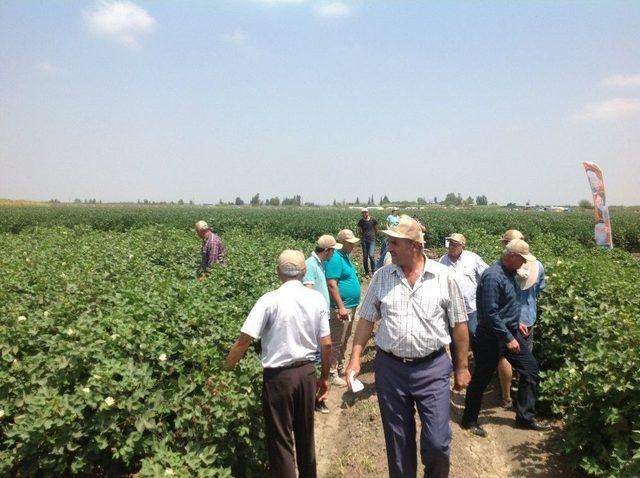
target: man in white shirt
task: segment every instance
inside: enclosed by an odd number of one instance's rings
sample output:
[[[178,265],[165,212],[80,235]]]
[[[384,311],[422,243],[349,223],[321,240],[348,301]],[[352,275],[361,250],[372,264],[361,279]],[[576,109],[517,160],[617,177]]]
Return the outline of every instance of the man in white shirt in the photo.
[[[263,408],[266,430],[266,438],[271,476],[275,478],[296,478],[296,462],[300,477],[313,478],[317,477],[314,438],[314,407],[316,396],[321,400],[325,400],[329,389],[328,379],[331,348],[331,340],[325,299],[316,291],[304,287],[301,281],[306,270],[304,255],[300,251],[286,250],[280,254],[276,271],[282,283],[279,288],[260,297],[249,314],[241,329],[241,335],[230,350],[224,367],[232,370],[242,357],[254,339],[261,339],[263,374]],[[319,344],[321,345],[322,365],[321,377],[316,383],[314,359]],[[294,441],[290,431],[294,433],[296,455],[294,459]]]
[[[463,295],[467,314],[471,348],[473,349],[475,345],[475,337],[476,329],[478,324],[476,306],[476,288],[481,275],[488,266],[479,255],[473,252],[466,250],[466,239],[463,234],[455,233],[446,238],[448,250],[448,253],[442,256],[438,261],[452,270],[455,275]],[[452,347],[452,355],[455,353]]]
[[[409,216],[401,216],[397,226],[383,232],[387,235],[393,263],[380,269],[375,273],[367,291],[359,313],[360,317],[353,343],[351,358],[346,374],[351,387],[351,373],[359,374],[361,366],[361,354],[369,339],[375,322],[379,321],[380,325],[376,334],[375,382],[384,432],[390,478],[415,478],[417,471],[415,412],[417,408],[421,423],[420,450],[426,478],[445,478],[449,474],[451,433],[449,377],[453,366],[445,351],[445,346],[451,342],[449,327],[453,328],[453,338],[457,343],[457,354],[455,358],[455,388],[462,388],[469,384],[467,319],[463,297],[453,274],[444,266],[425,257],[423,250],[424,239],[419,224]]]

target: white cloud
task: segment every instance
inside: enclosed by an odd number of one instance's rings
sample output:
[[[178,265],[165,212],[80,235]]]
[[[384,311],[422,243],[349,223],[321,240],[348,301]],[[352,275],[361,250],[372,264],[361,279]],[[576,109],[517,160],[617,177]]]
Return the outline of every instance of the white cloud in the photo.
[[[138,37],[139,35],[151,33],[155,30],[156,22],[154,18],[150,16],[146,10],[128,1],[117,1],[109,3],[101,3],[99,7],[92,11],[84,13],[84,17],[87,24],[94,34],[106,36],[119,43],[131,48],[135,48],[139,46]]]
[[[631,116],[640,113],[640,99],[628,98],[616,98],[592,103],[585,105],[581,111],[574,114],[571,118],[578,120],[611,120]]]
[[[640,74],[635,75],[615,75],[604,79],[602,82],[603,86],[618,87],[640,86]]]
[[[246,33],[241,30],[237,29],[231,33],[227,33],[220,36],[226,42],[231,43],[237,45],[242,45],[246,43],[247,37]]]
[[[61,76],[67,74],[67,70],[59,66],[45,61],[46,62],[41,62],[35,65],[35,69],[44,74],[50,76]]]
[[[314,6],[314,11],[316,15],[327,18],[335,18],[346,17],[352,14],[352,10],[350,6],[343,2],[330,2],[326,3],[322,3]]]

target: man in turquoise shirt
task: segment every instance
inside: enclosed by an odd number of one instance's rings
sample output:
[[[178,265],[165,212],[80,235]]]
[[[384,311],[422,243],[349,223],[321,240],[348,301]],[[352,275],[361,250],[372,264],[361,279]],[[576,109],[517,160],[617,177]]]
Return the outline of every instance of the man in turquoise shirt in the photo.
[[[331,312],[329,321],[332,341],[332,349],[330,375],[332,383],[339,386],[347,386],[346,381],[339,376],[344,374],[344,356],[348,340],[351,334],[355,311],[360,302],[361,289],[356,270],[349,257],[355,244],[360,241],[350,229],[344,229],[339,232],[336,239],[342,246],[325,265],[325,274],[329,291]]]

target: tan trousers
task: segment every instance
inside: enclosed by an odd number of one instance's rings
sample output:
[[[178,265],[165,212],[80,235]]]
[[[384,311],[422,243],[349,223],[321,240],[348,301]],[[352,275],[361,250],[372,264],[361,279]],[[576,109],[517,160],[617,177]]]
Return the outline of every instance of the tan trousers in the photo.
[[[329,322],[332,345],[331,358],[331,366],[330,370],[331,374],[344,373],[344,359],[348,341],[352,333],[353,321],[355,314],[355,308],[351,309],[347,309],[349,316],[349,320],[342,320],[338,318],[338,309],[332,310]]]

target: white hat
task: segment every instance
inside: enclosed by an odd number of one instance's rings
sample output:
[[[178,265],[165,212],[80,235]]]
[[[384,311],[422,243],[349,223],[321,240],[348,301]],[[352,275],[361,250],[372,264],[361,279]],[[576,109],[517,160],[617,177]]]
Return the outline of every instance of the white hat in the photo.
[[[208,230],[209,228],[208,224],[204,221],[202,220],[200,220],[195,223],[195,227],[196,231],[201,231]]]
[[[338,233],[336,238],[338,242],[344,243],[345,242],[353,243],[353,244],[357,243],[361,240],[360,239],[356,237],[352,231],[348,229],[343,229]]]
[[[343,248],[342,244],[336,242],[335,238],[331,235],[326,234],[319,237],[316,242],[316,246],[323,249],[336,249],[338,250]]]
[[[302,273],[306,270],[306,265],[304,256],[301,251],[291,250],[284,250],[280,255],[278,261],[278,270],[284,275],[290,277],[295,277]]]
[[[402,215],[399,220],[398,225],[382,231],[382,232],[388,236],[398,238],[407,239],[424,244],[424,239],[421,227],[416,220],[406,215]]]

